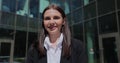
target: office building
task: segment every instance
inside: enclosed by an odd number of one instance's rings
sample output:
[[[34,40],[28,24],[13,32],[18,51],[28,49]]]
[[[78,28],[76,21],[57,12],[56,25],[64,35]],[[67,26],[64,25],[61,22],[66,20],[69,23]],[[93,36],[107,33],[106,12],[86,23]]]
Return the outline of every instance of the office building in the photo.
[[[70,28],[72,32],[72,36],[80,40],[84,43],[87,53],[88,59],[88,63],[120,63],[120,38],[120,0],[0,0],[0,62],[7,62],[14,63],[18,62],[20,63],[24,63],[25,58],[27,54],[28,49],[33,42],[38,39],[41,26],[42,19],[41,18],[41,13],[43,12],[44,8],[50,4],[55,3],[59,5],[65,12],[66,13],[68,22],[69,22]]]

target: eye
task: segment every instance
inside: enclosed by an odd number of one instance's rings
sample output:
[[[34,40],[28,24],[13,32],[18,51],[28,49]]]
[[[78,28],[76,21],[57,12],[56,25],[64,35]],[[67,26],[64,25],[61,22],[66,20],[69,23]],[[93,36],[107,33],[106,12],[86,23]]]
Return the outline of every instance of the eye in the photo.
[[[58,16],[54,16],[53,19],[60,19],[60,17]]]
[[[48,17],[45,17],[44,20],[50,20],[52,18]]]

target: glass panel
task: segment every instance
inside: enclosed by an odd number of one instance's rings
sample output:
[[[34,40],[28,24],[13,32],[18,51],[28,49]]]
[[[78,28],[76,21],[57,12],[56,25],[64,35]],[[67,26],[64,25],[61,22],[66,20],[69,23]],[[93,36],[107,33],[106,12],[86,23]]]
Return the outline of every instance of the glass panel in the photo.
[[[29,18],[29,32],[37,32],[38,30],[38,25],[41,25],[38,23],[38,19],[34,18]]]
[[[84,0],[84,5],[86,5],[95,0]]]
[[[72,25],[72,22],[71,13],[70,13],[66,15],[67,21],[69,25]]]
[[[2,0],[2,11],[7,12],[14,12],[15,14],[16,10],[16,0]]]
[[[10,29],[14,29],[14,24],[15,18],[15,14],[4,12],[2,12],[1,19],[1,27],[3,28]]]
[[[29,0],[30,2],[29,1],[30,7],[29,5],[30,13],[30,17],[38,17],[39,9],[39,0]]]
[[[83,23],[79,23],[74,25],[73,26],[73,31],[72,29],[73,33],[74,38],[78,39],[82,41],[83,41]]]
[[[0,10],[0,26],[1,24],[1,18],[2,12]]]
[[[65,5],[64,10],[67,15],[68,14],[70,13],[70,0],[65,0],[64,3],[64,7]]]
[[[32,44],[33,44],[34,42],[35,44],[38,39],[38,33],[37,32],[33,33],[34,32],[29,32],[28,39],[28,50]]]
[[[119,10],[120,8],[120,0],[117,0],[117,4]]]
[[[96,7],[95,3],[92,3],[84,7],[84,19],[88,19],[92,18],[96,16]]]
[[[26,31],[20,31],[16,30],[15,44],[14,49],[14,60],[15,62],[24,63],[26,50],[26,43],[27,37],[26,39],[27,33]]]
[[[10,61],[10,55],[11,47],[11,43],[8,43],[0,42],[0,63],[9,63]]]
[[[0,0],[0,12],[2,8],[2,0]]]
[[[50,3],[49,0],[40,0],[39,3],[39,8],[40,18],[41,20],[41,15],[43,11],[49,4]]]
[[[83,20],[83,17],[82,8],[80,8],[78,9],[73,11],[72,14],[72,19],[74,23],[77,23]]]
[[[11,13],[6,12],[2,12],[0,24],[0,39],[13,39],[14,33],[14,27],[15,15]],[[10,52],[11,44],[9,43],[1,43],[1,46],[0,47],[2,48],[1,50],[0,48],[1,52],[0,54],[3,55],[5,56],[1,58],[5,59],[4,60],[5,63],[5,61],[9,62],[7,61],[10,61]],[[2,61],[2,63],[3,63],[3,62],[0,58],[0,63]],[[7,59],[8,60],[6,60],[6,59]]]
[[[119,21],[118,20],[119,24],[119,29],[120,31],[120,10],[118,13],[118,19]],[[120,33],[120,32],[119,32],[119,33]]]
[[[106,15],[99,18],[99,28],[100,30],[99,29],[100,34],[103,33],[117,32],[117,24],[116,17],[115,13],[111,13],[113,14]]]
[[[82,6],[83,0],[68,0],[71,1],[71,8],[73,11]]]
[[[51,4],[54,3],[61,7],[64,11],[67,15],[70,11],[70,6],[68,5],[70,5],[69,1],[61,0],[50,0]]]
[[[39,5],[39,0],[19,0],[17,1],[18,5],[17,4],[18,8],[17,6],[17,12],[15,12],[19,15],[28,16],[32,18],[34,17],[38,17]]]
[[[99,45],[98,38],[97,25],[96,19],[92,20],[91,20],[87,22],[85,22],[85,36],[86,42],[88,53],[88,60],[89,58],[88,63],[100,63],[100,58],[99,53],[100,55],[99,50]]]
[[[28,6],[28,2],[30,1],[26,0],[17,0],[17,9],[16,14],[24,16],[28,16],[28,9],[29,11]]]
[[[15,15],[11,13],[6,12],[2,12],[0,26],[0,38],[3,39],[4,38],[9,39],[13,39],[14,33],[14,27]]]
[[[17,15],[16,28],[16,30],[26,31],[27,29],[28,21],[27,16],[25,16]]]
[[[98,13],[99,15],[107,13],[115,10],[115,0],[108,0],[110,1],[106,0],[97,0],[98,4]]]
[[[118,63],[117,51],[118,53],[116,46],[116,42],[115,37],[111,37],[107,38],[103,38],[102,40],[103,46],[103,51],[104,59],[104,63]]]
[[[71,4],[70,6],[70,0],[65,0],[65,10],[64,10],[66,14],[67,20],[70,26],[72,23],[71,18],[72,20],[71,16],[70,9]]]

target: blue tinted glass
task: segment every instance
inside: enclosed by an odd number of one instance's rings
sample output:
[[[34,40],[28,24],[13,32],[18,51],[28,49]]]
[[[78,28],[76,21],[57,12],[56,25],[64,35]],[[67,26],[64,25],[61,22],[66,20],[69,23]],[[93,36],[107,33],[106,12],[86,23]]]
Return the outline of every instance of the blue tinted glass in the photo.
[[[96,0],[84,0],[84,5],[87,5],[91,2]]]
[[[40,19],[41,19],[41,15],[43,11],[49,4],[50,3],[49,0],[40,0],[39,3],[39,9]],[[42,20],[40,20],[40,21],[41,21]]]
[[[113,14],[104,15],[106,16],[99,17],[99,30],[100,34],[107,33],[117,32],[118,31],[117,28],[117,22],[115,13],[111,13]]]
[[[38,17],[39,9],[39,0],[30,0],[29,4],[31,5],[29,6],[30,12],[30,16],[34,17]]]
[[[81,7],[83,2],[81,1],[83,0],[71,0],[71,9],[74,10],[78,8],[79,7]]]
[[[70,11],[70,6],[68,5],[70,5],[69,3],[70,1],[65,0],[67,1],[63,0],[51,0],[51,4],[55,3],[56,4],[62,8],[67,15]]]
[[[96,7],[95,3],[90,3],[92,4],[88,4],[88,6],[84,6],[84,19],[88,19],[92,18],[96,16]]]
[[[82,8],[80,8],[72,12],[72,15],[74,23],[75,23],[79,22],[83,20],[83,17]]]
[[[19,15],[24,15],[22,16],[28,15],[28,0],[18,0],[17,3],[17,8],[16,13]]]
[[[15,12],[16,2],[16,0],[2,0],[2,11],[7,12]]]

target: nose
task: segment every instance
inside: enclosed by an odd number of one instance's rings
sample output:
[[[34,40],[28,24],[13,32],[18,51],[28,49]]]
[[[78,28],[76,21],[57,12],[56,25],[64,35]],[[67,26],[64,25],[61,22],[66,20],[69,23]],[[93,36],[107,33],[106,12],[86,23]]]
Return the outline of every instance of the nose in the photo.
[[[52,18],[49,22],[50,24],[54,24],[55,22],[54,18],[53,20]]]

